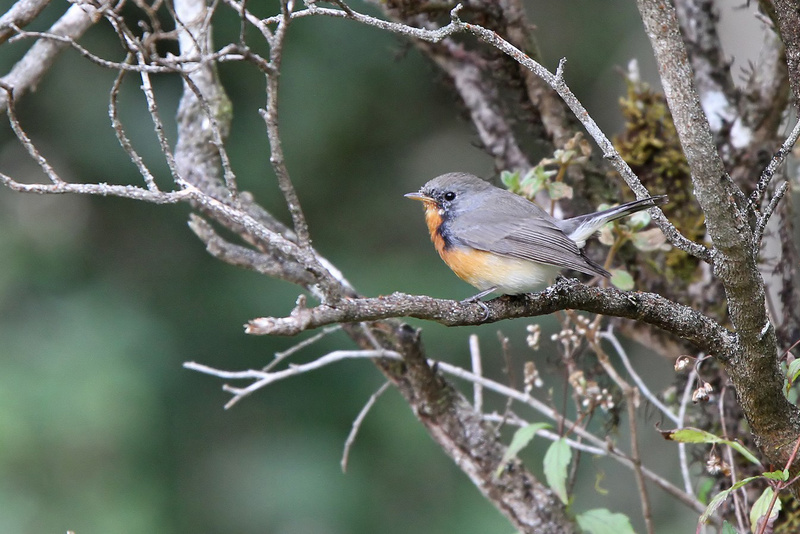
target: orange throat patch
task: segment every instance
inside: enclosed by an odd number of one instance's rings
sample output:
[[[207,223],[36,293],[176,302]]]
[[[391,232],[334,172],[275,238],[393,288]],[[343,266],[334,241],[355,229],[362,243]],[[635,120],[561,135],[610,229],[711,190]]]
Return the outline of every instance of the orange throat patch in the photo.
[[[445,242],[439,230],[443,222],[443,220],[439,212],[439,209],[434,202],[424,201],[425,213],[425,219],[431,239],[438,253],[441,255],[445,248]]]

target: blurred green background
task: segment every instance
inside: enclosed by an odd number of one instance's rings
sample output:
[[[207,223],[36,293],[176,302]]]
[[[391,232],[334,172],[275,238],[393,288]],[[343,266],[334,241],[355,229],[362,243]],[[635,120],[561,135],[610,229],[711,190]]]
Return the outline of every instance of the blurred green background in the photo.
[[[186,225],[188,207],[151,205],[111,198],[25,196],[0,188],[0,533],[159,533],[509,533],[513,530],[429,438],[394,391],[387,392],[368,415],[353,449],[348,474],[342,475],[338,463],[351,423],[367,399],[382,383],[382,377],[367,361],[351,361],[272,385],[225,411],[221,380],[184,370],[181,363],[192,360],[230,370],[260,368],[299,339],[245,337],[241,325],[254,316],[288,314],[299,291],[295,287],[231,267],[210,257]],[[489,178],[494,170],[441,74],[403,39],[341,19],[307,18],[291,27],[283,64],[281,111],[286,159],[307,214],[315,245],[366,296],[399,291],[460,299],[474,293],[443,266],[429,243],[419,205],[401,197],[443,171],[466,170]],[[140,184],[137,172],[115,140],[107,115],[108,93],[114,75],[67,50],[36,90],[18,104],[18,114],[32,139],[66,180]],[[561,56],[569,58],[567,80],[600,124],[612,133],[618,125],[617,99],[624,85],[616,69],[637,57],[647,77],[654,72],[633,3],[542,0],[527,3],[547,65],[553,69]],[[248,65],[225,64],[219,69],[236,113],[228,148],[241,185],[278,216],[288,220],[270,169],[264,124],[256,112],[265,102],[263,78]],[[526,359],[535,358],[557,393],[564,383],[550,344],[535,355],[524,346],[526,320],[457,330],[417,321],[431,357],[466,366],[468,334],[481,334],[487,374],[505,381],[497,330],[510,336],[516,380]],[[632,474],[607,460],[585,457],[574,510],[603,507],[629,514],[638,531],[642,525]],[[122,95],[122,118],[135,145],[166,186],[167,176],[135,76],[128,76]],[[6,125],[0,129],[0,170],[24,181],[43,180]],[[693,527],[696,516],[653,491],[658,532],[684,532]],[[642,419],[649,440],[644,461],[674,479],[674,447],[653,437],[653,413]],[[178,79],[154,77],[160,106],[172,140],[179,87]],[[121,59],[115,34],[101,23],[80,41],[100,55]],[[639,355],[654,389],[666,387],[672,378],[669,363]],[[303,361],[352,344],[339,332],[302,351],[294,361]],[[238,21],[230,12],[217,21],[217,46],[238,35]],[[0,46],[0,70],[5,74],[30,43]],[[55,1],[32,27],[43,31],[66,8],[67,2]],[[524,454],[533,472],[541,473],[541,444]],[[262,16],[276,12],[274,1],[259,7]],[[627,450],[624,422],[615,436]],[[550,332],[555,322],[545,317],[538,321]],[[491,406],[503,410],[503,399],[490,399]]]

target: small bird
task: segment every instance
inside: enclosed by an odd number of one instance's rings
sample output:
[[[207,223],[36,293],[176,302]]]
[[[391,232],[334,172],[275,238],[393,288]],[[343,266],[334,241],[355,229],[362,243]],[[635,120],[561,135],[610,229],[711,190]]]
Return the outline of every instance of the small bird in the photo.
[[[629,202],[606,210],[563,220],[556,219],[535,204],[518,195],[497,187],[471,174],[456,172],[442,175],[427,182],[418,192],[408,193],[406,197],[423,202],[426,222],[434,245],[443,260],[457,276],[481,291],[467,301],[473,302],[492,292],[511,295],[535,291],[562,269],[569,269],[593,275],[610,277],[606,270],[583,254],[582,249],[587,239],[607,223],[645,209],[664,204],[668,201],[667,196],[657,196]]]

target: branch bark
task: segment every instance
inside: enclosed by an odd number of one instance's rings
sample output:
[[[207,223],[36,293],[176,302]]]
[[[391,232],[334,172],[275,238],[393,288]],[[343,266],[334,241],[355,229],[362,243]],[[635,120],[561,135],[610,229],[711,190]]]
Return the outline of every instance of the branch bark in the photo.
[[[651,324],[682,338],[688,339],[702,350],[725,361],[732,357],[735,346],[735,336],[712,320],[690,308],[651,293],[630,293],[611,288],[598,288],[587,286],[574,279],[561,279],[553,285],[539,293],[508,297],[500,297],[483,303],[488,310],[488,315],[481,304],[436,299],[424,296],[414,296],[397,293],[384,297],[347,299],[333,305],[322,305],[311,308],[300,305],[287,317],[280,318],[268,317],[255,319],[246,325],[247,333],[259,335],[295,335],[303,331],[335,323],[347,323],[380,320],[395,317],[411,317],[435,321],[448,326],[484,324],[506,319],[544,315],[567,308],[638,320]]]
[[[663,87],[692,175],[696,197],[706,216],[707,231],[714,245],[713,256],[714,273],[721,281],[725,290],[730,318],[737,335],[737,345],[726,368],[757,443],[764,454],[774,463],[783,464],[788,459],[794,441],[800,432],[800,412],[786,400],[782,392],[783,378],[778,364],[776,332],[767,315],[764,286],[756,262],[758,252],[748,217],[750,207],[743,194],[727,175],[715,146],[712,134],[693,83],[693,75],[680,32],[675,10],[669,2],[657,0],[638,0],[638,5],[657,60]]]

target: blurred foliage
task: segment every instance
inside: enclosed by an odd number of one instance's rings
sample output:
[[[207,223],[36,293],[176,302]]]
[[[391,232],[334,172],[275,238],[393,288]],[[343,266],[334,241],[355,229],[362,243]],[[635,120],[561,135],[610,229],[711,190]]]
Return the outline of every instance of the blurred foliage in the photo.
[[[226,412],[219,380],[182,370],[188,359],[227,369],[259,368],[297,339],[246,338],[240,326],[251,317],[288,313],[298,292],[295,288],[212,260],[186,226],[187,206],[152,206],[119,199],[26,196],[0,190],[0,532],[156,533],[464,533],[510,532],[509,525],[428,438],[397,394],[388,391],[369,414],[353,450],[347,475],[339,473],[339,457],[353,418],[383,379],[367,362],[348,362],[271,386]],[[474,291],[450,273],[430,247],[419,207],[401,196],[442,171],[465,170],[489,177],[492,160],[475,147],[475,138],[436,69],[400,38],[347,21],[308,17],[291,27],[283,65],[281,112],[287,161],[309,219],[315,245],[367,296],[400,291],[463,299]],[[89,63],[68,49],[36,90],[19,103],[18,112],[31,137],[66,179],[138,184],[136,170],[117,144],[107,117],[108,91],[115,74]],[[602,19],[623,26],[624,32],[600,29],[594,2],[531,2],[531,17],[540,27],[539,39],[550,63],[569,55],[568,75],[580,97],[605,99],[603,115],[613,114],[614,97],[597,96],[587,81],[604,77],[642,47],[618,36],[637,26],[633,11]],[[219,68],[235,110],[228,148],[241,185],[278,216],[287,219],[267,158],[267,139],[257,109],[264,104],[263,77],[247,65],[225,64]],[[512,338],[512,377],[531,356],[524,343],[526,321],[455,330],[413,320],[424,329],[429,356],[468,366],[467,335],[482,334],[486,374],[502,378],[505,364],[495,335],[499,328]],[[166,187],[167,175],[135,76],[128,75],[121,96],[121,116],[136,147]],[[614,464],[598,460],[579,470],[587,481],[576,502],[627,512],[639,525],[636,501],[620,490],[611,499],[594,492],[594,476]],[[0,169],[28,181],[42,179],[5,124],[0,130]],[[178,79],[155,77],[154,81],[163,118],[174,116],[181,87]],[[81,39],[90,50],[113,55],[118,38],[102,23]],[[298,355],[308,359],[351,344],[342,334],[333,334]],[[216,22],[217,45],[239,33],[238,18],[230,12]],[[20,43],[0,47],[0,68],[5,73],[28,46]],[[32,29],[45,29],[68,5],[54,0]],[[669,500],[655,507],[656,520],[675,520]],[[630,472],[607,477],[605,485],[632,485]],[[656,361],[652,372],[669,381],[669,367]],[[585,26],[564,31],[547,16]],[[274,2],[268,2],[262,15],[274,13]],[[169,137],[174,140],[174,125],[165,120]]]

